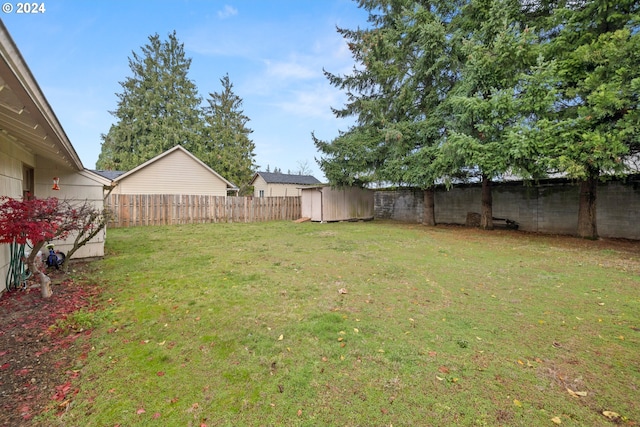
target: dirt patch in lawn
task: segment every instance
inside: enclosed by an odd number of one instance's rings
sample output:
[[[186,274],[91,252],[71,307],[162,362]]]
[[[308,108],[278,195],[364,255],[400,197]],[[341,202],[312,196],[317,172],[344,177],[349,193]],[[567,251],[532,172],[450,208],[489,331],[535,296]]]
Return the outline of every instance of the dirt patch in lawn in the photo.
[[[4,292],[0,297],[0,317],[2,323],[0,330],[0,426],[10,426],[31,425],[33,418],[45,411],[61,412],[65,410],[76,391],[73,380],[78,374],[77,367],[86,355],[90,330],[74,330],[68,320],[70,315],[83,309],[91,310],[99,289],[96,285],[79,282],[58,271],[49,271],[48,275],[52,278],[54,295],[48,299],[43,299],[37,286],[21,291]],[[72,264],[73,269],[83,268],[81,264]]]

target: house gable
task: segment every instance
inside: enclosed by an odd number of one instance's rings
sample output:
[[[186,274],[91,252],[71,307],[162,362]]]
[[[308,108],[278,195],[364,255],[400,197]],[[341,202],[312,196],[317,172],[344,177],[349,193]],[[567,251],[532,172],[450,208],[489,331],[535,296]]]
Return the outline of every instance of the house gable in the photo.
[[[144,163],[136,168],[117,177],[114,181],[118,185],[113,192],[117,194],[190,194],[220,196],[226,196],[228,190],[237,188],[194,156],[181,146],[177,146]]]
[[[316,178],[310,175],[302,175],[264,172],[257,172],[252,179],[251,184],[254,188],[254,197],[283,197],[300,196],[302,187],[319,185],[321,183]]]

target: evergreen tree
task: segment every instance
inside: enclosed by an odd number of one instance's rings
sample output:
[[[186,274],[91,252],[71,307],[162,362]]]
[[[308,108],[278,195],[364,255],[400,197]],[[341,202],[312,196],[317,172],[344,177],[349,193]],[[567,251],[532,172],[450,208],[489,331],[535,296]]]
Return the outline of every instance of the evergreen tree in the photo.
[[[464,173],[474,173],[482,179],[482,227],[492,228],[491,181],[506,173],[514,173],[526,179],[536,179],[557,171],[582,182],[577,235],[596,238],[596,181],[614,173],[624,173],[629,160],[640,153],[640,114],[637,107],[640,84],[640,3],[634,0],[575,1],[571,0],[359,0],[359,6],[369,12],[370,28],[352,30],[340,29],[358,65],[348,76],[325,73],[332,84],[347,93],[347,105],[333,112],[339,117],[356,117],[356,125],[328,143],[311,137],[322,155],[318,162],[332,184],[351,185],[380,181],[418,185],[428,190],[440,177],[448,182]],[[425,219],[429,216],[426,198]]]
[[[425,224],[435,224],[432,187],[439,173],[433,158],[442,135],[443,125],[439,107],[442,96],[448,92],[452,83],[447,33],[451,18],[448,1],[382,0],[360,0],[360,6],[368,11],[371,28],[354,30],[337,29],[347,41],[353,57],[362,66],[345,76],[324,72],[333,85],[347,92],[348,102],[343,108],[333,110],[338,117],[357,117],[357,125],[330,142],[320,141],[313,136],[315,146],[325,155],[318,161],[329,181],[336,185],[364,185],[373,181],[411,184],[426,189]]]
[[[596,208],[597,182],[614,174],[627,172],[628,160],[640,153],[640,114],[638,110],[638,95],[640,87],[640,4],[635,0],[601,0],[597,1],[562,1],[550,12],[541,6],[533,11],[539,18],[541,34],[546,37],[546,56],[556,58],[558,73],[557,88],[558,98],[552,110],[546,116],[546,126],[542,129],[546,138],[546,152],[550,167],[580,181],[580,199],[577,235],[587,238],[596,238],[598,234]]]
[[[175,31],[168,36],[168,40],[162,41],[157,34],[149,37],[149,43],[141,48],[141,54],[133,52],[128,62],[133,75],[120,84],[123,90],[118,95],[118,107],[110,113],[117,119],[106,135],[102,135],[102,149],[97,162],[97,168],[111,170],[130,170],[157,155],[179,144],[192,152],[200,146],[202,130],[202,119],[200,113],[201,98],[197,95],[197,89],[193,81],[189,80],[188,75],[191,59],[185,57],[184,46],[178,41]]]
[[[245,194],[249,189],[249,183],[256,169],[254,149],[255,145],[249,136],[253,131],[246,126],[250,119],[245,115],[242,109],[242,99],[233,92],[233,86],[227,74],[221,80],[223,91],[209,94],[208,105],[204,110],[206,125],[206,139],[197,152],[198,157],[228,180],[232,182],[240,188],[240,194]]]
[[[493,229],[493,211],[491,181],[507,172],[528,170],[532,175],[539,175],[541,166],[533,167],[536,157],[514,160],[514,154],[523,152],[522,144],[526,144],[528,140],[516,137],[534,126],[538,117],[547,110],[553,98],[536,86],[544,77],[548,77],[550,65],[539,59],[539,41],[524,23],[519,2],[508,0],[471,0],[461,13],[454,36],[456,49],[461,59],[457,83],[445,100],[447,112],[447,137],[439,152],[452,172],[463,170],[478,177],[482,183],[481,210],[481,228]]]

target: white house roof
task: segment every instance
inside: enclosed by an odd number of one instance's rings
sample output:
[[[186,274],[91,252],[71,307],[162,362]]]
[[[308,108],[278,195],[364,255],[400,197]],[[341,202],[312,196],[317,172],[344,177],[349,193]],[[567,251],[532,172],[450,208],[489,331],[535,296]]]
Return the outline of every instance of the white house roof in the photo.
[[[224,178],[219,174],[187,150],[181,146],[177,145],[176,146],[162,153],[138,166],[137,167],[119,175],[112,180],[116,183],[132,175],[151,164],[156,162],[166,156],[167,156],[176,151],[181,151],[190,157],[211,173],[227,184],[228,189],[234,190],[239,188],[232,183]]]
[[[15,143],[22,146],[25,150],[76,170],[84,170],[82,163],[18,49],[1,20],[0,21],[0,131]]]

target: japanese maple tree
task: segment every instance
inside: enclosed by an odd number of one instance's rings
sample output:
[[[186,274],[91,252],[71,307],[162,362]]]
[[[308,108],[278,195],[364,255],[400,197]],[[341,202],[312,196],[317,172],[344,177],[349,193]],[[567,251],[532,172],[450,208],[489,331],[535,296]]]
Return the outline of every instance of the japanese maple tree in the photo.
[[[42,199],[33,197],[18,199],[2,196],[0,200],[0,243],[5,243],[23,245],[27,243],[33,247],[26,260],[26,264],[34,276],[40,277],[42,295],[45,299],[52,295],[50,280],[46,274],[39,269],[37,259],[39,252],[46,243],[55,239],[64,239],[73,233],[77,234],[74,245],[67,258],[81,246],[85,244],[106,226],[105,215],[87,202],[74,206],[71,202],[52,197]]]

